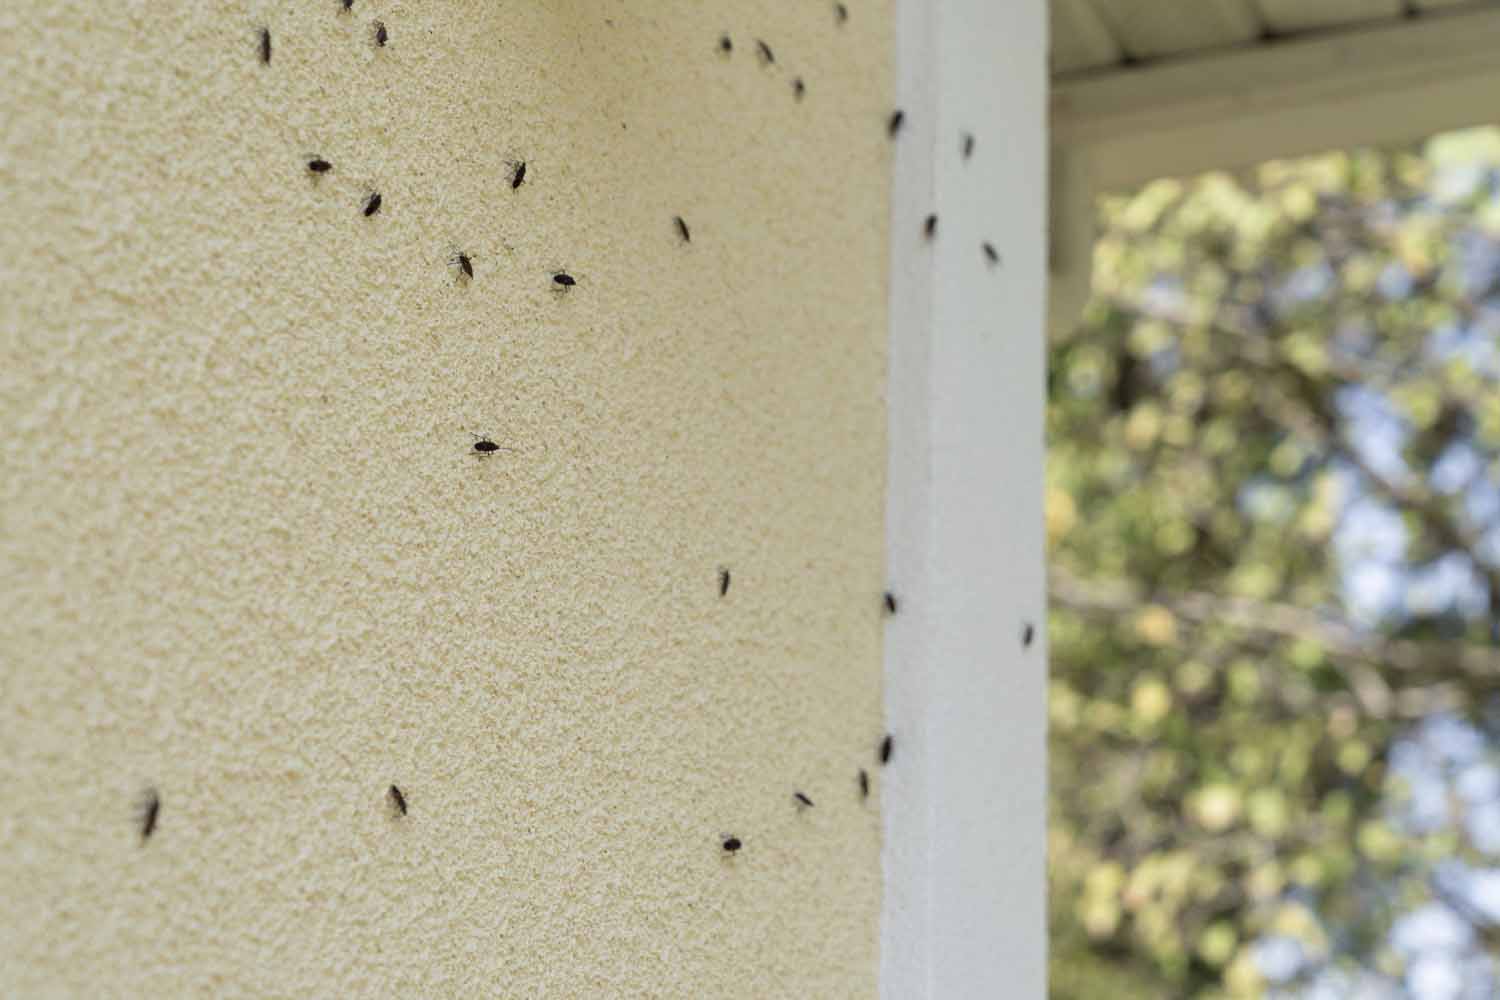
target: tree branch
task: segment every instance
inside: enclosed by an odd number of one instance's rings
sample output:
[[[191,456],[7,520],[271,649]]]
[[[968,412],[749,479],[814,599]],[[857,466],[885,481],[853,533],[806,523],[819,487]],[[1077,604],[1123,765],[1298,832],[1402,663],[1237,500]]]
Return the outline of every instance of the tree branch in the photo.
[[[1492,622],[1500,623],[1500,567],[1489,565],[1480,558],[1481,536],[1447,508],[1441,497],[1415,476],[1407,475],[1397,479],[1386,476],[1373,467],[1340,426],[1337,415],[1303,397],[1286,391],[1274,382],[1268,382],[1266,390],[1274,394],[1276,405],[1266,409],[1267,418],[1296,434],[1328,449],[1358,470],[1374,492],[1401,512],[1412,514],[1442,544],[1465,553],[1486,584]],[[1242,349],[1241,357],[1266,373],[1289,378],[1300,386],[1308,376],[1275,355],[1263,338],[1224,319],[1220,311],[1207,320],[1145,308],[1115,295],[1104,299],[1114,309],[1127,315],[1181,325],[1200,321],[1211,330],[1236,341]],[[1367,374],[1331,363],[1330,372],[1340,385],[1365,384]]]
[[[1219,626],[1267,639],[1309,639],[1317,642],[1331,655],[1365,713],[1376,718],[1420,716],[1438,708],[1456,708],[1478,689],[1480,694],[1500,687],[1500,650],[1461,642],[1396,639],[1362,631],[1342,620],[1288,604],[1193,592],[1155,595],[1125,580],[1082,580],[1054,567],[1049,574],[1049,596],[1056,605],[1082,614],[1109,617],[1132,615],[1151,603],[1165,608],[1180,620],[1196,626]],[[1387,669],[1405,677],[1435,679],[1424,686],[1392,688]],[[1470,685],[1454,684],[1452,677],[1470,678]]]

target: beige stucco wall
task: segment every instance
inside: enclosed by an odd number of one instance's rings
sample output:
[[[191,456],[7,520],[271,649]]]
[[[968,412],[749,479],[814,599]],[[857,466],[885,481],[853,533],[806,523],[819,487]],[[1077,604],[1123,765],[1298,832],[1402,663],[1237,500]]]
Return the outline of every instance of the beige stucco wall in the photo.
[[[252,2],[9,0],[0,7],[0,877],[0,992],[7,996],[873,997],[881,887],[877,744],[881,720],[887,219],[892,0],[851,0],[845,25],[822,0],[492,2]],[[136,806],[148,785],[161,794],[158,829],[143,845]],[[471,431],[515,449],[479,461]],[[461,284],[449,255],[472,254],[475,279]],[[395,781],[411,810],[398,818],[384,794]],[[258,62],[259,26],[272,30],[272,64]],[[877,777],[868,803],[855,790],[860,766]],[[566,267],[579,285],[558,295],[550,273]],[[303,165],[315,153],[335,168],[314,181]],[[743,838],[739,857],[722,856],[720,834]],[[529,163],[524,187],[508,186],[514,159]],[[384,198],[373,219],[359,209],[371,189]],[[388,25],[389,45],[373,47],[372,19]],[[773,47],[775,66],[758,63],[755,38]]]

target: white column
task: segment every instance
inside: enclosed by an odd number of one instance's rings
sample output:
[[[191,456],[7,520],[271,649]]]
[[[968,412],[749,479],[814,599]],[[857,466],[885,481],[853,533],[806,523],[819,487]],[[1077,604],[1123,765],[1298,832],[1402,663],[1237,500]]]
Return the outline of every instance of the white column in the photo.
[[[1046,243],[1046,4],[1041,0],[898,0],[898,87],[905,122],[896,142],[892,266],[888,571],[900,612],[888,623],[886,698],[895,754],[882,775],[886,888],[882,935],[882,996],[892,999],[977,997],[1040,1000],[1045,996],[1045,598],[1042,506]],[[937,213],[936,237],[924,238],[924,219]],[[963,133],[974,135],[973,156],[963,158]],[[1028,623],[1036,632],[1028,648],[1021,637]],[[1001,258],[992,265],[984,253],[987,242]]]

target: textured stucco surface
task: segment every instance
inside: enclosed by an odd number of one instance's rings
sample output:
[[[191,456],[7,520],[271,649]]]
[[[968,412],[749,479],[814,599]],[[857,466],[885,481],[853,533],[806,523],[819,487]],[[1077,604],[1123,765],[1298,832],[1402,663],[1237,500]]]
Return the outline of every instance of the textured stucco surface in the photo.
[[[881,894],[879,783],[871,752],[880,735],[889,111],[893,92],[890,0],[849,0],[846,25],[821,0],[488,2],[248,2],[11,0],[0,7],[0,771],[0,995],[17,996],[873,997]],[[142,845],[136,808],[147,785],[162,795],[157,831]],[[471,431],[515,449],[478,461]],[[462,284],[449,257],[472,254],[475,280]],[[259,27],[272,30],[272,64],[257,61]],[[859,766],[877,778],[868,803],[855,792]],[[401,786],[410,814],[395,816],[384,790]],[[335,167],[314,181],[303,164],[316,153]],[[744,839],[739,857],[721,857],[720,833]],[[559,295],[550,274],[566,267],[579,285]],[[527,183],[512,191],[509,160],[527,161]],[[370,190],[383,194],[379,215],[359,211]],[[373,19],[388,25],[389,45],[372,45]]]

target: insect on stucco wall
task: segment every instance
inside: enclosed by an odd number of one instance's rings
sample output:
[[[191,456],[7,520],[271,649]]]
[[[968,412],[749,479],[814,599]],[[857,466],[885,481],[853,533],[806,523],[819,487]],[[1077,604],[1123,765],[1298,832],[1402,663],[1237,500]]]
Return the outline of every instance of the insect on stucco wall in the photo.
[[[156,788],[150,786],[144,793],[139,806],[140,839],[142,844],[149,840],[155,832],[157,827],[161,805],[161,798]]]
[[[871,995],[878,960],[880,816],[868,798],[871,735],[883,731],[878,593],[849,581],[881,580],[888,163],[889,25],[877,2],[772,8],[681,5],[672,17],[622,7],[310,0],[223,12],[181,2],[131,8],[129,59],[89,61],[107,20],[47,17],[36,59],[64,68],[24,85],[25,100],[59,102],[57,129],[35,128],[89,232],[90,276],[110,291],[67,325],[108,332],[112,373],[53,357],[40,377],[78,379],[51,396],[60,412],[117,401],[137,465],[94,467],[97,507],[65,487],[37,537],[92,556],[63,564],[57,609],[96,612],[111,643],[101,665],[112,726],[93,769],[130,754],[149,756],[153,787],[102,796],[100,828],[130,854],[133,885],[100,880],[68,929],[46,914],[51,955],[76,938],[100,944],[95,970],[124,970],[111,987],[58,980],[66,995],[184,995],[203,982],[244,992],[265,972],[203,943],[285,937],[274,989],[295,996],[480,995],[502,980],[514,994]],[[215,264],[209,281],[166,280],[148,250],[182,248]],[[71,225],[60,200],[41,199],[37,240],[51,252]],[[32,154],[0,137],[6,164]],[[95,300],[65,287],[52,304]]]
[[[448,258],[462,284],[475,279],[474,256],[466,250],[454,248]],[[477,458],[486,458],[502,451],[513,451],[488,437],[475,434],[471,451]],[[529,180],[527,159],[508,160],[508,185],[513,192]],[[366,218],[379,214],[385,205],[383,195],[377,190],[367,190],[360,210]],[[376,48],[385,48],[391,35],[383,19],[369,22],[370,37]],[[558,292],[567,292],[579,283],[571,272],[559,269],[551,272],[552,285]],[[767,40],[755,38],[755,50],[762,67],[775,67],[777,58]],[[318,154],[305,159],[307,171],[315,177],[333,172],[333,164]],[[143,824],[143,839],[150,836],[155,827],[159,801],[153,789]],[[408,810],[406,795],[393,783],[386,794],[397,814],[405,816]],[[681,243],[692,243],[693,234],[685,218],[680,214],[671,216]],[[744,844],[738,835],[723,834],[719,841],[725,855],[737,854]],[[269,27],[259,30],[261,63],[270,64],[272,49]],[[893,139],[902,129],[906,114],[898,109],[890,114],[886,129]],[[881,765],[890,762],[894,739],[888,734],[880,742],[877,755]],[[721,566],[718,576],[719,597],[727,597],[731,582],[730,569]],[[807,94],[807,84],[802,75],[790,79],[795,99],[801,101]],[[735,49],[729,33],[720,34],[717,49],[722,56],[730,56]],[[868,773],[862,768],[858,772],[859,798],[867,799],[870,789]],[[843,26],[850,18],[845,3],[833,4],[836,25]],[[813,807],[812,798],[800,790],[792,793],[799,810]],[[928,215],[923,230],[929,241],[936,235],[937,215]],[[895,615],[898,600],[890,591],[882,597],[887,615]],[[961,153],[966,160],[973,152],[974,137],[965,133]],[[337,0],[340,14],[352,11],[354,0]],[[997,256],[987,242],[983,249],[993,264]],[[1030,643],[1030,625],[1025,640]]]

